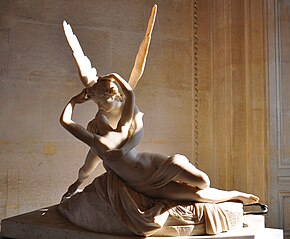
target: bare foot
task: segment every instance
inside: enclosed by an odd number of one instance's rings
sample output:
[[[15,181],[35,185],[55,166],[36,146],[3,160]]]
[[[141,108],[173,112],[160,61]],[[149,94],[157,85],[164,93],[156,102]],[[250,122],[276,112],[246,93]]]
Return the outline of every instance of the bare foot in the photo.
[[[237,190],[237,200],[241,201],[244,204],[250,204],[257,203],[259,200],[260,199],[256,196],[252,194],[250,194],[239,192]]]
[[[80,185],[80,184],[78,181],[76,182],[69,187],[67,191],[62,197],[61,203],[62,202],[70,198],[78,192],[83,191],[78,188]]]

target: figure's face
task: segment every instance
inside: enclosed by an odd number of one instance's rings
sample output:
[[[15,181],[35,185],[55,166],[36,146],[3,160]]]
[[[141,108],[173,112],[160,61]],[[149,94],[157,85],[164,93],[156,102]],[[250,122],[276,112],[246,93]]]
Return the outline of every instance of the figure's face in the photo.
[[[116,85],[112,82],[108,81],[100,82],[87,89],[87,91],[88,97],[96,103],[100,109],[102,109],[107,112],[108,112],[114,109],[115,105],[115,93],[113,92],[118,92],[118,89]]]
[[[100,109],[104,110],[104,111],[108,112],[112,111],[115,107],[115,101],[111,96],[110,98],[100,97],[96,102],[96,103]]]

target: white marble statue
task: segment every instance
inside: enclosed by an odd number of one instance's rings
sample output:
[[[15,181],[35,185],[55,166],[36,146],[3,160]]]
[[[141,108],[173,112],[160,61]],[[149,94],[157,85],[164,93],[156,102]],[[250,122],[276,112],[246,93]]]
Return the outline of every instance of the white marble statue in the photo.
[[[119,91],[114,81],[101,80],[97,81],[98,78],[96,69],[92,67],[89,57],[85,56],[77,38],[74,34],[70,25],[64,21],[63,24],[65,34],[75,60],[81,81],[90,93],[88,94],[94,102],[98,105],[99,109],[95,118],[88,125],[88,131],[95,133],[100,133],[99,130],[103,130],[99,126],[99,122],[102,118],[102,115],[105,115],[111,127],[116,128],[121,115],[125,100],[123,96],[119,94],[114,93]],[[136,86],[144,71],[147,56],[157,11],[157,5],[154,5],[148,24],[144,39],[143,40],[140,45],[130,77],[128,81],[132,88]],[[100,161],[99,157],[93,150],[89,150],[84,165],[80,168],[77,180],[68,188],[68,190],[63,197],[68,198],[72,196],[89,176],[96,168]],[[134,120],[142,115],[136,105],[134,108],[134,117],[131,124],[130,131],[130,137],[133,139],[122,148],[127,151],[128,151],[136,146],[140,141],[143,135],[143,125],[141,120]],[[105,97],[93,97],[94,91],[96,89],[99,95],[101,94]],[[105,92],[106,88],[112,89],[112,92]],[[103,167],[107,168],[106,163]],[[107,99],[110,103],[106,103]]]
[[[98,125],[99,130],[98,133],[93,133],[72,120],[72,115],[76,104],[81,104],[91,99],[98,104],[101,109],[111,109],[116,102],[112,99],[113,95],[118,94],[117,89],[112,89],[109,84],[107,89],[102,88],[100,92],[97,82],[91,87],[83,90],[82,92],[71,99],[65,108],[60,118],[61,125],[77,138],[87,144],[95,154],[99,156],[107,166],[108,170],[112,170],[131,187],[135,190],[153,198],[161,198],[173,200],[188,201],[211,202],[216,203],[231,200],[239,200],[246,204],[257,202],[258,198],[256,196],[236,191],[226,191],[210,188],[210,182],[208,176],[190,163],[186,157],[178,154],[171,156],[153,153],[138,153],[135,148],[128,151],[124,145],[130,141],[134,141],[134,139],[129,137],[129,133],[133,118],[141,125],[142,117],[141,111],[135,116],[135,95],[129,84],[121,77],[116,72],[100,78],[97,81],[116,81],[122,90],[126,98],[124,102],[121,115],[116,128],[111,127],[105,114],[99,116]],[[105,94],[104,96],[102,91],[112,91],[112,94]]]
[[[70,186],[63,198],[63,202],[60,206],[60,212],[76,224],[92,230],[110,232],[99,228],[95,229],[95,220],[106,219],[106,212],[102,208],[110,209],[115,216],[135,234],[140,235],[147,235],[165,223],[160,223],[156,227],[156,223],[172,205],[178,206],[178,202],[198,202],[212,204],[229,201],[238,201],[244,204],[255,203],[260,200],[257,196],[237,191],[227,191],[211,188],[208,176],[191,164],[185,156],[177,154],[171,156],[147,152],[137,152],[135,146],[139,143],[143,133],[142,113],[135,104],[135,95],[133,90],[143,73],[156,14],[157,6],[154,5],[145,37],[140,47],[131,76],[128,82],[115,72],[98,78],[95,68],[92,68],[90,61],[84,54],[70,26],[64,21],[64,29],[78,67],[80,77],[85,87],[80,93],[72,98],[65,107],[60,118],[61,125],[74,136],[89,146],[90,150],[84,165],[80,170],[78,180]],[[94,101],[100,109],[94,120],[90,122],[87,129],[73,120],[72,116],[76,105],[80,105],[90,100]],[[84,192],[76,194],[77,189],[98,164],[101,159],[107,172],[94,180],[92,184],[85,188]],[[215,209],[212,211],[218,211],[218,217],[220,221],[225,221],[223,211]],[[78,220],[86,214],[86,219]],[[167,203],[168,200],[175,203]],[[83,209],[84,213],[80,213]]]

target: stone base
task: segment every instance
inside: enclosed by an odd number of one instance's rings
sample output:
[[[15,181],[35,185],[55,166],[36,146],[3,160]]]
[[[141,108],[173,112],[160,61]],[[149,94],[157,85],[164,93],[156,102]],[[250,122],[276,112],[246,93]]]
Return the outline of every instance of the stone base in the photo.
[[[65,238],[76,239],[82,238],[83,239],[117,239],[140,238],[135,236],[131,237],[127,236],[121,236],[97,233],[92,232],[78,227],[72,224],[58,213],[57,208],[58,204],[47,208],[45,208],[28,213],[2,220],[1,225],[1,235],[3,238],[7,237],[17,239],[61,239]],[[228,232],[219,234],[214,236],[191,236],[186,238],[206,239],[213,238],[229,238],[266,239],[268,238],[283,239],[283,231],[279,229],[264,228],[264,216],[248,215],[244,217],[245,228],[235,229]],[[149,237],[152,239],[172,238],[174,237]]]

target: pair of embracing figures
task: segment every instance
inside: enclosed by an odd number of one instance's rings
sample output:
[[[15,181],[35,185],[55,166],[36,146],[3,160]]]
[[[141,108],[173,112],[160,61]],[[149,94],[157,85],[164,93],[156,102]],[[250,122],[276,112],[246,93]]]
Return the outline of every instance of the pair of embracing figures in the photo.
[[[79,74],[82,82],[86,88],[79,94],[73,97],[66,106],[60,118],[61,125],[78,139],[82,141],[90,147],[84,166],[80,169],[77,181],[70,186],[63,199],[70,198],[78,189],[83,182],[102,160],[106,171],[113,170],[125,183],[136,191],[144,194],[149,197],[154,198],[181,201],[191,201],[215,203],[233,200],[238,200],[245,204],[258,202],[259,198],[253,195],[236,191],[224,191],[210,187],[210,181],[207,175],[195,167],[185,156],[177,154],[170,156],[154,153],[137,152],[136,147],[143,136],[143,115],[135,104],[135,95],[133,90],[143,73],[156,14],[157,7],[154,6],[148,25],[147,31],[136,58],[134,67],[128,82],[116,73],[112,73],[101,77],[97,77],[97,72],[91,65],[90,61],[84,54],[70,26],[64,21],[64,30],[78,68]],[[84,103],[89,100],[95,102],[99,109],[95,119],[90,122],[87,129],[72,120],[75,105]],[[156,174],[166,168],[160,175],[161,178],[156,178]]]
[[[91,87],[84,89],[82,92],[71,99],[65,108],[60,119],[62,126],[77,138],[87,144],[90,148],[89,152],[84,165],[80,170],[78,180],[68,188],[68,192],[64,195],[67,197],[74,193],[83,181],[97,165],[100,159],[103,161],[106,170],[112,170],[129,186],[135,190],[148,196],[154,198],[159,198],[182,201],[192,201],[216,203],[231,200],[239,200],[245,203],[253,203],[259,201],[256,196],[236,191],[226,191],[210,188],[210,182],[208,176],[190,163],[186,157],[178,154],[171,156],[153,153],[140,153],[134,148],[139,142],[142,135],[142,114],[135,104],[135,98],[133,90],[127,82],[116,73],[113,73],[99,78],[98,81]],[[100,110],[95,118],[86,129],[72,120],[72,115],[76,104],[80,104],[85,102],[90,99],[94,101],[98,106]],[[170,174],[166,183],[163,179],[153,181],[148,183],[154,174],[163,167],[169,165],[175,170],[170,170]],[[122,90],[124,97],[119,94],[117,84]],[[109,122],[113,119],[119,118],[117,122]]]

